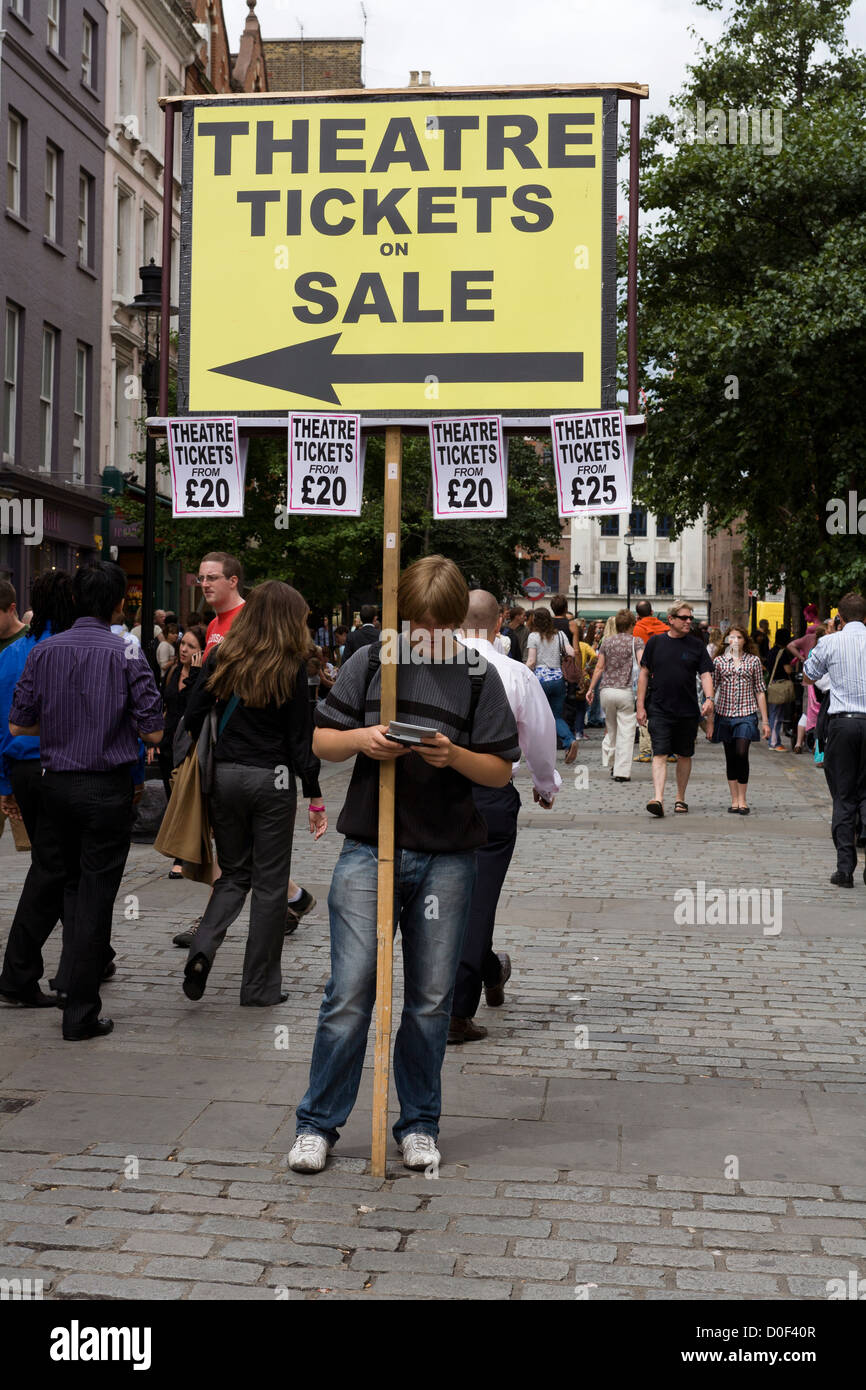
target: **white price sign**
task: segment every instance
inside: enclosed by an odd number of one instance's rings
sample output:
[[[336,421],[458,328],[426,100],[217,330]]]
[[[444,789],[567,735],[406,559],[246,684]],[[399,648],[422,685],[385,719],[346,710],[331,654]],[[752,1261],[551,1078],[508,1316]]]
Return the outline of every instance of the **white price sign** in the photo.
[[[289,422],[288,509],[289,513],[360,515],[363,489],[364,444],[359,414],[296,412],[291,414]]]
[[[550,421],[557,485],[559,513],[562,517],[631,511],[631,474],[626,443],[625,415],[621,409],[551,417]]]
[[[501,417],[493,416],[432,420],[429,427],[433,485],[434,517],[438,519],[459,518],[504,518],[507,514],[506,464],[503,441]]]
[[[242,451],[238,439],[237,419],[232,417],[183,417],[167,421],[172,487],[172,518],[193,517],[242,517],[244,512],[244,482],[247,440]]]

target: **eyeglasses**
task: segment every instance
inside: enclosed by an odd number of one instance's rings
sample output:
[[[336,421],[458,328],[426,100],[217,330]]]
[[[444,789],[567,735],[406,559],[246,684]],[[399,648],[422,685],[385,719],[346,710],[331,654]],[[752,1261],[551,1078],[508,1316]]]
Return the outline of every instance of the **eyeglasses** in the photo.
[[[672,615],[679,620],[689,622],[693,620],[693,614],[676,614]]]

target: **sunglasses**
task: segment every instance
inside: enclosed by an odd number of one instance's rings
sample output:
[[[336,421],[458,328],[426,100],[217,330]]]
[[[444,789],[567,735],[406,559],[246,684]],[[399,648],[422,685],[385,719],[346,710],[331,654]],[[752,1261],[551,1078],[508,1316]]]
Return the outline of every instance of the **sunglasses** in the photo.
[[[693,620],[693,615],[691,614],[684,615],[680,614],[675,614],[677,615],[672,615],[677,619],[683,621],[689,621],[689,622]]]

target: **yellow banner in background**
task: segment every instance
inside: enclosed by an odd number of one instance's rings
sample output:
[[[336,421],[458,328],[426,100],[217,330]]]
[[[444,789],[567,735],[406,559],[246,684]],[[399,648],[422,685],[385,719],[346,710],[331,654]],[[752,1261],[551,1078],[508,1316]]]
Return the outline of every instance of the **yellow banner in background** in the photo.
[[[188,298],[188,410],[227,413],[308,410],[321,400],[358,412],[538,411],[594,409],[601,405],[602,236],[615,236],[615,208],[608,209],[609,227],[603,227],[602,96],[507,95],[446,98],[432,90],[422,98],[193,105]]]

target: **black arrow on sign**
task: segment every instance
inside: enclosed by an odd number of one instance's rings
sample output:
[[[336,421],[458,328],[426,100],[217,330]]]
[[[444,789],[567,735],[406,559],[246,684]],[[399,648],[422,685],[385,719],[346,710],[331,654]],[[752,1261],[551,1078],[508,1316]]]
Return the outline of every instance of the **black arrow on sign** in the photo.
[[[210,369],[214,372],[330,403],[341,404],[333,383],[424,383],[429,376],[440,382],[479,383],[577,382],[583,380],[583,354],[579,352],[499,353],[424,353],[334,354],[342,334],[338,333],[286,347]]]

